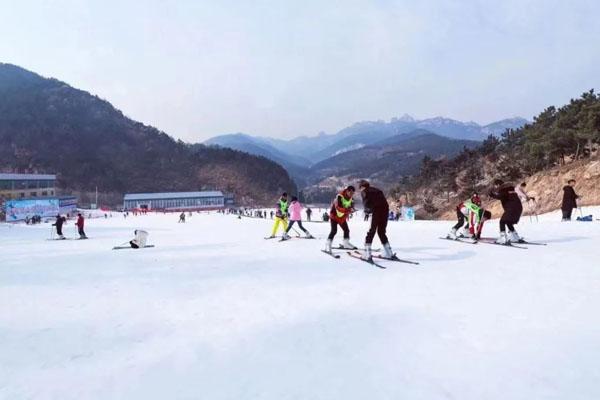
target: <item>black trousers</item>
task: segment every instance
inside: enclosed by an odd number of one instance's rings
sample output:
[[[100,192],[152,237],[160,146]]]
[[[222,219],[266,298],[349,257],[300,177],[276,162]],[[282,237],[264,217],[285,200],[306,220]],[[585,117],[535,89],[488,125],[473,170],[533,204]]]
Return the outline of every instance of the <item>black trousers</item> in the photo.
[[[562,209],[562,219],[565,220],[571,220],[573,207],[569,209]]]
[[[461,228],[465,222],[465,217],[459,209],[457,207],[456,213],[458,222],[453,227],[454,230],[457,230]]]
[[[83,228],[78,227],[78,232],[80,236],[86,236],[84,231]]]
[[[62,226],[58,226],[57,224],[56,228],[57,232],[58,235],[62,235]]]
[[[366,244],[371,244],[376,232],[382,244],[384,245],[388,243],[388,239],[386,235],[386,229],[388,221],[388,210],[383,210],[385,211],[373,213],[371,220],[371,225],[369,230],[367,233],[365,241]]]
[[[308,231],[303,227],[302,222],[303,221],[297,221],[291,220],[286,231],[286,233],[289,232],[294,224],[294,223],[298,223],[299,228],[306,233]]]
[[[349,229],[348,226],[347,221],[342,222],[344,223],[339,223],[333,219],[330,219],[330,224],[331,228],[330,233],[328,237],[329,240],[332,240],[335,236],[337,232],[337,227],[338,225],[342,228],[344,237],[344,239],[349,239],[350,235]]]

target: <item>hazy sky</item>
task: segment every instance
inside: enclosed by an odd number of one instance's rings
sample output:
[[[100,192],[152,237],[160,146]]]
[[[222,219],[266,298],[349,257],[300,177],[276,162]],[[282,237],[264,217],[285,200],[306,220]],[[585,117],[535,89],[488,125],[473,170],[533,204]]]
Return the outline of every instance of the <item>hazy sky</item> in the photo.
[[[203,140],[218,134],[240,131],[283,138],[336,131],[356,121],[386,119],[408,113],[419,118],[441,116],[484,123],[511,116],[531,117],[549,105],[561,105],[592,87],[600,89],[600,0],[392,1],[314,1],[310,0],[186,1],[56,1],[0,0],[0,61],[13,63],[48,77],[54,77],[106,99],[129,116],[187,141]]]

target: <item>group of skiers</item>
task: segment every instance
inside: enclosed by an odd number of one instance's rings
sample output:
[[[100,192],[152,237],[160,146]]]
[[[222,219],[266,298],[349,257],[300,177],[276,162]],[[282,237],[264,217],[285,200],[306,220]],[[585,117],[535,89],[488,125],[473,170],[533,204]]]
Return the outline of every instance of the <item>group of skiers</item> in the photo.
[[[537,208],[536,198],[527,194],[525,182],[517,186],[497,178],[488,194],[490,198],[499,200],[504,210],[499,220],[499,236],[494,243],[506,245],[524,242],[517,232],[515,227],[519,222],[523,213],[523,203],[529,204],[533,203],[532,209]],[[387,223],[389,219],[389,205],[383,191],[370,185],[369,181],[361,180],[358,184],[363,203],[365,215],[370,217],[371,224],[364,241],[364,257],[368,259],[372,257],[372,242],[377,233],[383,247],[383,258],[391,258],[395,257],[386,234]],[[343,233],[343,240],[338,248],[352,250],[358,249],[350,241],[350,230],[347,221],[355,211],[354,198],[357,189],[351,184],[336,195],[326,216],[330,224],[330,231],[323,251],[331,253],[333,240],[340,227]],[[486,221],[492,218],[491,212],[483,207],[479,193],[473,193],[469,199],[458,204],[456,208],[457,222],[446,237],[450,239],[457,239],[461,237],[467,237],[475,241],[481,240],[482,229]],[[289,232],[296,223],[308,238],[314,237],[303,227],[300,214],[303,207],[296,197],[292,196],[291,200],[288,204],[288,193],[283,193],[276,204],[275,211],[275,220],[270,238],[275,237],[280,225],[284,226],[282,240],[290,239]],[[576,200],[581,197],[574,192],[575,180],[571,179],[563,189],[562,213],[564,222],[570,220],[573,209],[577,207]]]
[[[500,179],[496,179],[493,183],[493,187],[489,193],[489,197],[500,201],[503,209],[503,213],[499,221],[500,236],[495,243],[504,244],[523,242],[523,240],[518,234],[515,228],[523,213],[523,203],[537,202],[535,197],[529,196],[526,191],[526,182],[515,187],[512,183],[506,183]],[[460,236],[477,240],[481,239],[481,232],[484,223],[492,217],[491,212],[482,208],[480,196],[475,192],[469,200],[460,203],[456,208],[457,222],[446,237],[450,239],[456,239]],[[573,186],[576,182],[571,178],[563,189],[563,196],[561,208],[562,214],[562,221],[571,221],[572,209],[577,208],[576,200],[582,197],[575,193]],[[461,233],[457,232],[463,225],[467,222]]]
[[[62,231],[62,226],[66,223],[67,219],[66,217],[59,214],[57,214],[55,221],[52,225],[56,227],[56,231],[58,239],[66,239]],[[75,223],[78,229],[79,239],[87,239],[84,229],[85,220],[82,214],[78,212],[77,219]]]
[[[286,240],[290,238],[289,233],[295,223],[304,233],[306,238],[314,238],[302,224],[301,212],[304,208],[296,196],[292,196],[290,201],[288,204],[288,194],[284,191],[276,204],[275,211],[274,224],[270,238],[274,238],[276,235],[280,225],[282,225],[284,232],[281,240]],[[288,217],[290,222],[288,225]]]
[[[372,245],[373,237],[377,234],[383,246],[383,257],[390,258],[394,256],[386,234],[389,212],[389,205],[384,194],[381,190],[371,186],[369,182],[361,179],[359,186],[363,202],[365,213],[371,216],[371,225],[365,239],[365,258],[372,259]],[[355,211],[354,198],[356,188],[350,184],[335,197],[328,214],[330,225],[330,232],[326,241],[325,252],[331,253],[333,240],[338,230],[338,226],[343,230],[343,241],[339,248],[356,251],[357,247],[350,243],[350,230],[348,224],[349,217]],[[278,200],[275,211],[276,215],[275,220],[270,238],[274,238],[280,225],[283,225],[283,232],[282,240],[290,239],[289,232],[296,222],[307,238],[314,238],[302,225],[301,216],[302,206],[296,197],[292,196],[290,204],[288,206],[288,194],[284,192]],[[290,224],[286,223],[289,216]]]

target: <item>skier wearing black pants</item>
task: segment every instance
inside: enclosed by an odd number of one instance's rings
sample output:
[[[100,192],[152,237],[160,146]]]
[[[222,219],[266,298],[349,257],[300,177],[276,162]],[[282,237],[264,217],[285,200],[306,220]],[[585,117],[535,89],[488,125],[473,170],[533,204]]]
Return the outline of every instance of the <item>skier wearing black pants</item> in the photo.
[[[60,214],[59,213],[56,217],[56,220],[54,224],[51,225],[54,226],[55,226],[57,231],[58,239],[65,239],[62,232],[62,227],[67,218],[60,216]]]
[[[563,198],[561,206],[562,214],[562,221],[571,221],[572,210],[577,207],[577,200],[582,197],[576,194],[573,187],[576,182],[574,179],[568,181],[567,186],[563,187]]]
[[[382,244],[384,253],[383,256],[387,258],[393,258],[393,253],[386,234],[386,229],[388,221],[389,205],[383,192],[379,189],[370,186],[369,182],[362,179],[359,183],[359,189],[361,192],[365,213],[365,215],[372,214],[371,219],[371,225],[365,240],[365,258],[371,258],[372,244],[373,239],[376,232]]]
[[[329,215],[331,229],[326,244],[325,251],[331,253],[332,249],[332,243],[333,239],[337,233],[337,226],[339,225],[343,231],[343,243],[340,247],[347,249],[357,249],[354,245],[349,242],[350,234],[347,222],[349,215],[354,212],[354,206],[353,197],[356,189],[352,186],[349,186],[338,194],[332,204]]]
[[[500,200],[504,211],[499,223],[500,225],[500,237],[496,242],[500,244],[509,244],[512,242],[518,242],[522,240],[517,233],[514,227],[519,221],[523,211],[522,204],[513,184],[505,183],[499,179],[494,180],[494,186],[488,195],[491,197]],[[506,229],[508,227],[509,233],[507,236]]]

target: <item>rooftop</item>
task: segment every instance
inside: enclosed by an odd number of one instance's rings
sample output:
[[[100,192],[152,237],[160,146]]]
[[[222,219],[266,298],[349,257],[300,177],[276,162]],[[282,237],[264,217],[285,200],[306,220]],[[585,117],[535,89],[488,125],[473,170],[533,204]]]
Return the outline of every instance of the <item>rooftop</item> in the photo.
[[[145,200],[168,199],[198,198],[201,197],[223,197],[222,191],[201,191],[199,192],[177,192],[155,193],[146,193],[124,194],[124,201],[131,200]]]
[[[56,175],[50,174],[25,174],[5,173],[0,173],[0,180],[56,180]]]

